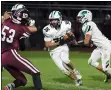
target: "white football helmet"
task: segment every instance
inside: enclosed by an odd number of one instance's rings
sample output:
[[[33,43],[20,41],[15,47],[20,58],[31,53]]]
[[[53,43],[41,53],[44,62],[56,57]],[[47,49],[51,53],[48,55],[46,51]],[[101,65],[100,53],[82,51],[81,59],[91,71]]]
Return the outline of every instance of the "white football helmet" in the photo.
[[[22,8],[24,8],[26,7],[22,4],[16,4],[12,7],[11,12],[12,12]]]
[[[49,16],[50,24],[51,25],[54,27],[60,26],[62,22],[62,16],[61,12],[57,11],[52,11]]]
[[[92,19],[92,12],[88,10],[82,10],[78,13],[77,17],[77,21],[78,21],[83,24],[83,23],[87,21],[91,21]]]

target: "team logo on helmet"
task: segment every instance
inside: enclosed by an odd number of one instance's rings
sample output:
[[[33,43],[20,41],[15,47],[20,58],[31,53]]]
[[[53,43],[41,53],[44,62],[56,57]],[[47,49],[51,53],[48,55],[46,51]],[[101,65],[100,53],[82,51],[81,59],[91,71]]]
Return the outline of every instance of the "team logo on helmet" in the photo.
[[[91,11],[87,10],[82,10],[78,13],[77,17],[77,21],[80,21],[78,22],[83,23],[87,21],[91,21],[92,19],[92,15]]]

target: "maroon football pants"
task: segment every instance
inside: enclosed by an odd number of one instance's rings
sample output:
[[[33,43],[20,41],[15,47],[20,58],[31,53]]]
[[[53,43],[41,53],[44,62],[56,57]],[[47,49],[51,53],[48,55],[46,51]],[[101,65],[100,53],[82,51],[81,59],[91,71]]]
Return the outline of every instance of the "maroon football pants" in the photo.
[[[25,85],[27,81],[27,80],[23,73],[21,71],[25,72],[31,75],[35,74],[36,73],[40,73],[40,71],[33,66],[31,62],[30,63],[27,59],[23,58],[20,54],[19,55],[15,49],[12,49],[6,52],[2,53],[2,65],[13,77],[17,80],[21,80]]]

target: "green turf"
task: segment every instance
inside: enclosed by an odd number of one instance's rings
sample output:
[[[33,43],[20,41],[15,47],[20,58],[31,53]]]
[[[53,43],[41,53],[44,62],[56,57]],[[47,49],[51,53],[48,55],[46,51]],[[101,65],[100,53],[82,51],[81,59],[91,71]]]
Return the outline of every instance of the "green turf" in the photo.
[[[72,62],[75,66],[81,73],[83,77],[83,86],[79,87],[77,87],[75,86],[73,81],[66,76],[59,70],[51,59],[48,53],[49,52],[43,51],[26,51],[24,52],[20,52],[22,56],[24,56],[28,58],[41,72],[41,77],[43,85],[44,90],[111,90],[111,81],[107,82],[109,83],[104,83],[103,80],[104,80],[104,76],[103,74],[87,64],[87,59],[89,58],[90,54],[91,53],[79,52],[70,52],[70,58]],[[10,82],[14,80],[10,74],[5,70],[2,73],[2,87]],[[34,90],[32,80],[31,76],[27,74],[25,74],[28,80],[27,86],[18,88],[15,90]]]

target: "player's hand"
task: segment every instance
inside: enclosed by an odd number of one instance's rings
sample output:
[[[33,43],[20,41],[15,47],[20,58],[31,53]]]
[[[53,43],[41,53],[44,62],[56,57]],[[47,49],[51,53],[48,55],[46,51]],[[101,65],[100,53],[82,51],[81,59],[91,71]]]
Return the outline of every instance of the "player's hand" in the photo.
[[[4,20],[8,19],[10,16],[10,14],[8,13],[11,13],[6,11],[3,16]]]
[[[34,20],[30,18],[29,18],[28,22],[28,26],[35,26],[35,20]]]
[[[4,22],[4,20],[8,19],[10,16],[10,12],[8,12],[6,11],[2,17],[2,22]]]
[[[91,42],[90,40],[88,44],[85,44],[85,46],[92,47],[94,46],[92,40]]]
[[[35,20],[31,19],[30,22],[29,26],[35,26]]]
[[[63,37],[63,38],[66,42],[67,43],[68,43],[74,40],[75,38],[74,34],[70,31],[71,32],[67,32]]]

